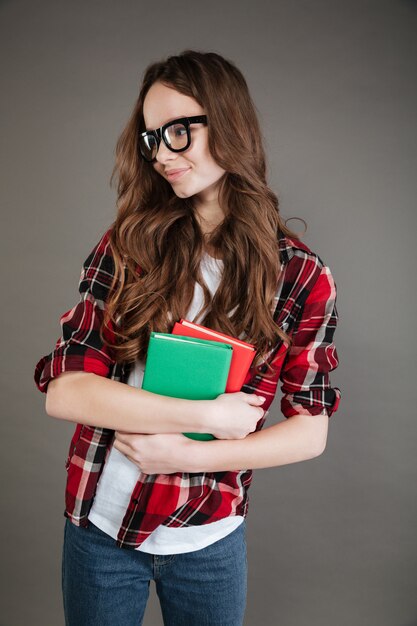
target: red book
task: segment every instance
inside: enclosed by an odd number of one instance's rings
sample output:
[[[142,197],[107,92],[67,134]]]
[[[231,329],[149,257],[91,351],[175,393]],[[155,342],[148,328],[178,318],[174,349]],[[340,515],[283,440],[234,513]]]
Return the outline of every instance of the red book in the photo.
[[[180,335],[202,339],[211,340],[230,344],[233,348],[231,363],[225,391],[227,393],[240,391],[243,385],[251,365],[256,353],[255,346],[241,340],[181,318],[180,322],[176,322],[172,331],[172,334]]]

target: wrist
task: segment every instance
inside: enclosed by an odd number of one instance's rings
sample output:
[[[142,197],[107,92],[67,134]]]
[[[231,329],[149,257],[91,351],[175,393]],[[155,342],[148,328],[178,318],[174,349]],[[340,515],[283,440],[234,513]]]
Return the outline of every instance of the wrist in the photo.
[[[187,462],[187,467],[185,471],[189,473],[200,473],[210,471],[210,446],[215,442],[211,441],[200,441],[192,439],[188,439]]]
[[[247,458],[248,452],[246,447],[250,442],[251,434],[243,440],[224,440],[198,441],[192,440],[187,455],[187,471],[191,473],[216,472],[241,471],[242,467],[248,467]]]
[[[214,426],[214,421],[213,400],[186,400],[187,406],[187,410],[186,427],[184,427],[183,432],[211,433]]]

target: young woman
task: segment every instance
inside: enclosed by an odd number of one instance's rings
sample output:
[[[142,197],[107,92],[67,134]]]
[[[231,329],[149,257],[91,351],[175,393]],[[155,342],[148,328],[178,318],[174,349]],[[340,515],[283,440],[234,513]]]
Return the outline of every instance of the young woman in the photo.
[[[52,351],[37,362],[34,379],[40,391],[47,393],[47,415],[77,423],[68,452],[62,584],[66,624],[71,626],[142,623],[152,578],[155,582],[165,625],[236,626],[243,623],[246,601],[247,564],[245,531],[252,470],[302,461],[321,455],[325,447],[329,417],[339,408],[340,390],[330,385],[329,372],[339,365],[333,338],[338,318],[335,283],[328,266],[286,227],[279,213],[277,196],[267,186],[265,156],[257,115],[244,78],[234,64],[217,54],[188,50],[147,67],[134,110],[117,144],[115,171],[118,176],[118,209],[116,219],[94,247],[83,264],[79,285],[80,301],[61,317],[62,334]],[[181,317],[255,344],[256,356],[240,392],[220,394],[215,400],[187,400],[155,394],[141,389],[150,331],[169,333]],[[282,384],[281,409],[285,420],[263,429],[279,380]],[[184,436],[184,432],[212,433],[217,439],[202,442]]]

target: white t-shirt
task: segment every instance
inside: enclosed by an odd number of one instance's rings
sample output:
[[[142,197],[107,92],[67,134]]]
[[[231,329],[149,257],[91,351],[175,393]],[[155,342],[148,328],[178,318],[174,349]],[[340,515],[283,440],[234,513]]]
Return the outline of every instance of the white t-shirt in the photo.
[[[112,445],[103,468],[98,484],[94,500],[88,516],[89,520],[107,534],[116,539],[134,488],[140,475],[140,469],[124,455]],[[201,549],[224,537],[236,529],[244,520],[244,516],[230,516],[217,521],[199,526],[181,527],[169,527],[162,525],[158,526],[144,542],[135,549],[157,555],[183,553]],[[213,296],[219,284],[224,261],[215,259],[206,253],[201,261],[201,271],[212,296]],[[195,282],[194,298],[185,318],[199,323],[201,319],[195,317],[201,310],[204,302],[202,287]],[[136,387],[141,388],[143,379],[145,362],[136,361],[126,384]]]

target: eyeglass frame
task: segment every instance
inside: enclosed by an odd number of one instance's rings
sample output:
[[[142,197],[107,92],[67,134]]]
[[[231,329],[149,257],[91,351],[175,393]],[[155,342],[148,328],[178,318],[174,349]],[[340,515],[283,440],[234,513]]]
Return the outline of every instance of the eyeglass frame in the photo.
[[[185,151],[191,144],[191,140],[190,125],[196,123],[203,123],[207,124],[207,115],[198,115],[194,116],[177,118],[166,123],[159,128],[154,130],[148,130],[139,134],[140,137],[144,137],[151,134],[157,140],[157,151],[155,157],[152,159],[147,159],[143,154],[140,148],[139,138],[138,139],[139,152],[144,161],[151,163],[155,161],[160,146],[161,138],[168,149],[175,153]],[[179,123],[183,123],[186,129],[187,135],[187,142],[185,147],[177,149],[175,149],[168,145],[165,138],[165,131],[170,126]]]

